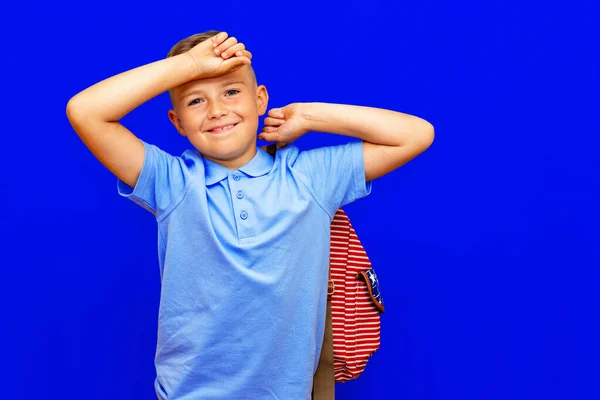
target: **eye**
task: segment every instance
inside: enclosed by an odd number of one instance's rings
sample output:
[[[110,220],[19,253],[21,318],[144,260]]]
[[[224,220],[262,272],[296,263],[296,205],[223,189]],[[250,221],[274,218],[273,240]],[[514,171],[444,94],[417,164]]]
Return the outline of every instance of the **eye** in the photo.
[[[196,99],[192,100],[189,104],[188,102],[188,106],[195,105],[195,104],[199,104],[201,100],[202,99]]]
[[[226,92],[226,95],[231,96],[232,96],[239,93],[240,91],[236,89],[231,89]]]

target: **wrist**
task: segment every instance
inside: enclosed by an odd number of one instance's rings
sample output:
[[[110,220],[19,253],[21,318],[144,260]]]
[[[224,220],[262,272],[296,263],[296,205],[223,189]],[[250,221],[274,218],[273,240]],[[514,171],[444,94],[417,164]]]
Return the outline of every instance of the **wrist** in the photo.
[[[182,58],[182,62],[186,64],[186,69],[190,78],[189,80],[202,79],[202,74],[201,69],[195,57],[188,51],[180,55],[184,58]]]
[[[300,113],[302,124],[306,131],[314,131],[318,129],[314,129],[318,123],[319,119],[318,115],[319,107],[319,103],[299,103],[300,109]]]
[[[327,103],[317,102],[305,103],[301,114],[305,125],[308,131],[321,132],[326,132],[329,127],[332,110],[332,105]]]

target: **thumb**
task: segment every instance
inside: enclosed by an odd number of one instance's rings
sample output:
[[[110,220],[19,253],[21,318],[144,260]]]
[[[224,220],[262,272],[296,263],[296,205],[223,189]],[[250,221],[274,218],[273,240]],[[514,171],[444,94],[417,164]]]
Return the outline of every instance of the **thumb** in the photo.
[[[281,137],[285,137],[289,135],[293,134],[294,130],[293,121],[285,121],[284,123],[277,128],[277,131]]]

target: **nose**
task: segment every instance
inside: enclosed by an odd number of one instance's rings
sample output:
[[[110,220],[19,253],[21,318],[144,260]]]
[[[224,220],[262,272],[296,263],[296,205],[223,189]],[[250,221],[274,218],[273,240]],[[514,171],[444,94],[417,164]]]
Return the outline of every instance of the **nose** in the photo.
[[[214,100],[209,103],[208,115],[207,115],[209,119],[222,118],[220,117],[224,116],[228,115],[228,110],[225,104],[221,101],[217,100]]]

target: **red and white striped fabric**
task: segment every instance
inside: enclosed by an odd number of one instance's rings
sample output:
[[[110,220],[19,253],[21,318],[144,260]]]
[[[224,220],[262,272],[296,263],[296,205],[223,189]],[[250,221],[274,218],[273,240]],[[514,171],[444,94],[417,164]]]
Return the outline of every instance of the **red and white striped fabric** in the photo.
[[[371,269],[371,263],[347,215],[343,210],[339,209],[336,213],[331,224],[330,278],[333,283],[331,302],[334,358],[334,373],[336,382],[344,382],[357,378],[364,370],[369,359],[380,346],[380,314],[384,309],[380,303],[381,311],[375,304],[370,295],[370,284],[358,278],[360,272]]]

